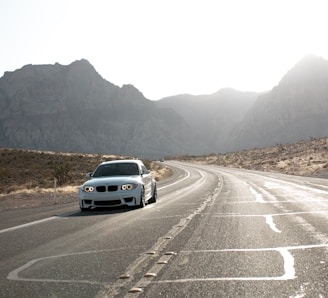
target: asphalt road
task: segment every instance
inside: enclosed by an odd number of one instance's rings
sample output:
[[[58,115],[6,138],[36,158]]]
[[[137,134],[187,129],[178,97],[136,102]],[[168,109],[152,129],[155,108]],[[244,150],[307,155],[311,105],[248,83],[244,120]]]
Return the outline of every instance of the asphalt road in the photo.
[[[80,212],[77,204],[4,212],[0,213],[0,297],[289,297],[293,298],[308,297],[328,297],[328,180],[304,178],[300,177],[199,165],[169,162],[175,169],[175,174],[169,179],[158,184],[158,202],[141,209],[111,209]]]

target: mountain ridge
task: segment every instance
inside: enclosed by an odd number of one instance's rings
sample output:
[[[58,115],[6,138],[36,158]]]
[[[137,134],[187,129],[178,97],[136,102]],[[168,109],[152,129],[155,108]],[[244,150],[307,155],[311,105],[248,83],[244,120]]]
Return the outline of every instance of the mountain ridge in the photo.
[[[186,138],[188,134],[187,127],[183,119],[172,110],[167,111],[157,108],[155,104],[144,97],[140,91],[131,85],[125,85],[121,88],[103,79],[86,60],[72,62],[69,66],[56,65],[26,66],[21,69],[11,73],[6,73],[0,80],[0,147],[91,153],[111,153],[120,155],[153,156],[183,152],[189,144]],[[167,141],[159,143],[158,131],[169,132],[174,132],[167,135]],[[184,141],[178,144],[177,139]]]
[[[229,150],[233,151],[241,147],[248,149],[271,146],[280,143],[295,142],[311,138],[324,137],[328,135],[328,119],[326,115],[328,111],[328,62],[322,58],[312,55],[305,57],[290,70],[282,79],[279,84],[272,89],[269,93],[259,96],[253,106],[247,113],[244,118],[233,130],[233,136],[229,141]]]
[[[278,85],[265,92],[243,92],[230,88],[223,88],[212,94],[202,95],[180,94],[153,101],[145,98],[141,91],[131,84],[127,84],[120,87],[103,79],[89,61],[85,59],[75,61],[68,65],[26,65],[12,72],[6,72],[0,80],[0,147],[87,153],[105,153],[153,158],[183,154],[199,155],[217,152],[222,153],[297,141],[314,137],[323,137],[328,135],[328,121],[325,115],[328,111],[328,61],[321,57],[308,54],[283,76]]]

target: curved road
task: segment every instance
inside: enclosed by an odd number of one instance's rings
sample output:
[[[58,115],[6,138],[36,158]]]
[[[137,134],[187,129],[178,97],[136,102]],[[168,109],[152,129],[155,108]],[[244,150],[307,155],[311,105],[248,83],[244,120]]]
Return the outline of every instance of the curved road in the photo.
[[[78,209],[78,204],[2,212],[0,220],[0,297],[298,297],[327,297],[328,285],[328,180],[308,178],[175,162],[167,162],[176,170],[171,178],[158,184],[159,201],[142,209],[118,209],[96,210],[81,213]]]

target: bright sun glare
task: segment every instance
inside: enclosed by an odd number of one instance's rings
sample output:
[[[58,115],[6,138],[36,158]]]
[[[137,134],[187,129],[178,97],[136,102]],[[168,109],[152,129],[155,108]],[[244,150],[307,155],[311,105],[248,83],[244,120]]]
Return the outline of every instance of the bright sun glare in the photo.
[[[325,15],[327,1],[281,0],[270,1],[256,0],[245,1],[241,0],[223,1],[217,0],[168,0],[164,1],[142,0],[98,0],[92,1],[82,0],[59,0],[55,1],[33,0],[5,0],[0,3],[0,25],[2,29],[2,49],[0,75],[7,71],[12,71],[28,64],[53,64],[57,62],[65,65],[82,58],[87,59],[105,79],[117,85],[132,84],[148,98],[154,100],[181,93],[200,94],[211,94],[224,87],[230,87],[243,91],[266,91],[277,85],[284,74],[304,56],[309,53],[328,58],[328,45],[325,38],[328,21]]]

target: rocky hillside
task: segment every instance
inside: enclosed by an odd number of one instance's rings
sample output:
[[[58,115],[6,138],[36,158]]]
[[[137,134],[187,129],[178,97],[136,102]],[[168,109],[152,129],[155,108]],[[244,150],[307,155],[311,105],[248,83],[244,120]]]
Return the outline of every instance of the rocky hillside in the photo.
[[[231,152],[247,149],[260,148],[308,139],[328,136],[328,61],[317,56],[309,55],[303,59],[283,77],[278,85],[266,93],[242,92],[231,89],[222,89],[212,95],[180,95],[167,98],[154,102],[146,99],[140,91],[131,85],[117,86],[103,79],[87,60],[76,61],[69,65],[28,65],[13,72],[6,72],[0,80],[0,148],[16,148],[70,152],[111,154],[132,156],[151,159],[185,154],[196,155]]]
[[[279,84],[269,93],[259,96],[255,103],[247,113],[244,118],[235,128],[232,132],[231,137],[227,142],[226,150],[233,151],[243,149],[249,149],[260,147],[272,146],[281,143],[295,142],[306,139],[311,137],[315,138],[328,136],[328,61],[319,57],[309,55],[303,59],[283,77]]]
[[[29,65],[13,72],[7,72],[0,80],[0,147],[59,151],[66,152],[100,153],[146,157],[158,157],[168,154],[187,152],[191,144],[190,130],[183,118],[171,109],[162,109],[157,107],[154,102],[146,99],[141,92],[131,85],[126,85],[121,88],[110,83],[102,78],[88,61],[82,59],[67,66],[59,65]]]
[[[284,144],[278,144],[274,146],[223,154],[214,154],[207,156],[190,156],[180,157],[181,160],[197,163],[209,164],[213,164],[225,167],[229,167],[270,172],[277,172],[285,174],[304,176],[311,176],[315,177],[328,178],[328,138],[318,138],[294,143]]]

